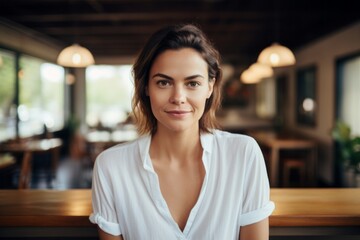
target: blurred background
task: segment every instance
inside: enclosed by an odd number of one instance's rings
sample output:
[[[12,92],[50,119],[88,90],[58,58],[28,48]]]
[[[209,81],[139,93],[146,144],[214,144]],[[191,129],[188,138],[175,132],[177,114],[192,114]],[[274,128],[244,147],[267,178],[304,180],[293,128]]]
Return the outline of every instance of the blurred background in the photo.
[[[196,1],[128,0],[14,0],[0,2],[0,188],[49,188],[54,189],[87,188],[91,187],[91,170],[98,152],[116,144],[136,139],[138,135],[132,121],[131,110],[131,99],[133,91],[131,68],[136,56],[150,35],[161,27],[171,24],[193,23],[203,29],[222,56],[222,67],[224,74],[223,104],[218,116],[224,130],[253,136],[261,145],[267,164],[272,187],[349,187],[360,186],[360,115],[358,110],[360,85],[360,14],[355,0],[334,1],[314,0],[291,1],[277,0],[200,0]],[[271,53],[266,57],[264,50],[275,44],[287,53]]]

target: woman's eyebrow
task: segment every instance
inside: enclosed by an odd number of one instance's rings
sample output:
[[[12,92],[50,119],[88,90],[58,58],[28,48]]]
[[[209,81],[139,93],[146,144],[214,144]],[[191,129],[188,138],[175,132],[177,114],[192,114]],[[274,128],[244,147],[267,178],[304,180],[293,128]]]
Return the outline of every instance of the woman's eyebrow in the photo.
[[[152,77],[152,78],[159,77],[171,80],[173,80],[173,78],[167,75],[160,73],[156,73],[158,74],[154,74]],[[198,78],[204,78],[203,76],[199,74],[194,74],[196,75],[192,75],[185,78],[185,80],[192,80]]]
[[[160,73],[156,73],[158,74],[155,74],[151,77],[153,78],[158,77],[165,78],[171,80],[173,80],[173,78],[164,74]]]
[[[195,79],[201,77],[199,78],[204,78],[202,75],[198,74],[194,75],[192,75],[185,78],[185,80],[190,80]]]

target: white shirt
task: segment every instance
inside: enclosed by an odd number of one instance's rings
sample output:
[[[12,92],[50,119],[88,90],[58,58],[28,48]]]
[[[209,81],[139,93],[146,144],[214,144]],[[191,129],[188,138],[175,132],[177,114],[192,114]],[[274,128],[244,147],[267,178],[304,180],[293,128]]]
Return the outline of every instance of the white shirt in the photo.
[[[215,130],[212,134],[201,134],[201,142],[203,149],[203,154],[202,158],[206,173],[199,197],[189,216],[185,227],[182,232],[173,218],[161,193],[158,177],[153,167],[149,154],[151,136],[145,136],[129,143],[118,145],[102,152],[98,157],[94,165],[92,193],[93,212],[90,217],[91,222],[96,223],[104,231],[113,235],[122,235],[125,240],[160,240],[185,239],[189,240],[214,239],[239,239],[240,227],[257,222],[269,216],[274,208],[274,203],[269,200],[269,184],[264,160],[260,148],[254,139],[248,136]]]

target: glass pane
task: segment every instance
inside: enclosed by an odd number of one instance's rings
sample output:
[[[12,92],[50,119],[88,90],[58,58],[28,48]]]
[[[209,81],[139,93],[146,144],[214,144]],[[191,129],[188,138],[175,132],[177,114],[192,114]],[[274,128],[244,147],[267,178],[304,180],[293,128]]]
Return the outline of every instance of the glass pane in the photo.
[[[15,91],[15,71],[15,54],[9,51],[4,50],[0,48],[0,109],[0,142],[8,139],[15,138],[16,131],[15,129],[16,119],[16,106],[14,105]]]
[[[317,105],[316,98],[316,66],[311,66],[306,68],[300,69],[297,71],[296,88],[296,119],[298,124],[309,126],[316,126],[316,103]]]
[[[266,78],[268,79],[263,79],[261,82],[256,85],[256,113],[258,117],[266,119],[271,119],[275,118],[276,114],[276,94],[277,96],[276,87],[276,83],[274,78]]]
[[[360,83],[360,56],[352,58],[344,62],[341,66],[341,71],[340,77],[342,86],[339,88],[341,98],[339,100],[339,118],[346,123],[351,127],[351,133],[357,136],[360,136],[360,113],[359,109],[360,101],[359,95]]]
[[[20,62],[19,83],[19,104],[18,108],[19,122],[19,131],[20,137],[27,137],[43,133],[45,125],[49,131],[60,130],[64,125],[64,69],[61,67],[30,56],[21,56],[19,62]]]
[[[41,73],[42,87],[42,98],[43,120],[47,128],[51,131],[59,130],[64,127],[64,94],[65,88],[64,90],[65,73],[64,68],[54,64],[48,63],[43,63],[40,69]]]
[[[91,127],[97,127],[99,126],[114,129],[119,124],[125,121],[131,111],[131,101],[133,93],[133,81],[131,73],[131,65],[112,66],[104,65],[91,66],[86,69],[86,85],[87,107],[87,114],[86,118],[87,124]]]

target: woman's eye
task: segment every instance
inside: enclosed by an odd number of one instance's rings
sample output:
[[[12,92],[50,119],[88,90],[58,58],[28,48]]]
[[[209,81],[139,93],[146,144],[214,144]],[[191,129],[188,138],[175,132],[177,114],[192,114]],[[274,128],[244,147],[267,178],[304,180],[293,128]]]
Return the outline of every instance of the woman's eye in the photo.
[[[158,82],[157,80],[157,85],[161,87],[163,87],[170,86],[170,82],[166,80],[159,80]]]
[[[188,83],[186,84],[190,87],[194,87],[193,88],[201,85],[199,84],[201,83],[194,81]]]

